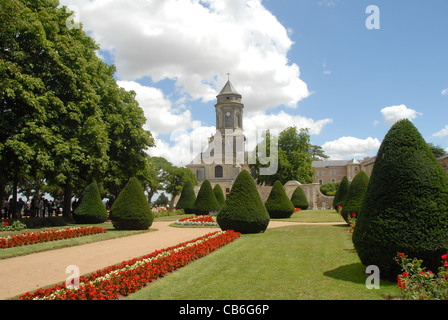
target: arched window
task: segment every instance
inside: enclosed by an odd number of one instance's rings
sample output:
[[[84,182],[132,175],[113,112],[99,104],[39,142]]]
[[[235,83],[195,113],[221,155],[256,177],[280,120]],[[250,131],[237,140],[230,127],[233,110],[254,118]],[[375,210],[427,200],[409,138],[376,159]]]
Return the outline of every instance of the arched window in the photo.
[[[220,166],[216,166],[215,169],[215,178],[222,178],[223,176],[223,167],[219,165]]]

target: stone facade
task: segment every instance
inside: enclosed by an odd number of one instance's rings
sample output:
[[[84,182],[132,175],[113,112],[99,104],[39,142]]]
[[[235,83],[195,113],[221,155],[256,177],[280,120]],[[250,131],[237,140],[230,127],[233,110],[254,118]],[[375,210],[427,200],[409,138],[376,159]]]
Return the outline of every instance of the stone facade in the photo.
[[[217,97],[217,103],[215,106],[217,131],[215,135],[209,138],[209,144],[207,149],[196,157],[187,167],[195,174],[200,184],[205,180],[209,180],[213,187],[217,184],[219,184],[227,196],[235,179],[242,170],[246,170],[250,172],[247,162],[247,154],[245,151],[245,143],[246,139],[243,133],[243,117],[244,105],[242,102],[242,97],[236,90],[229,80]]]
[[[370,177],[375,163],[376,157],[368,157],[361,160],[336,160],[314,161],[312,165],[315,171],[315,183],[321,184],[335,182],[340,182],[344,176],[347,176],[350,182],[359,171],[364,171]],[[448,154],[438,158],[439,162],[448,175]]]
[[[362,160],[351,159],[353,160],[335,160],[313,161],[312,165],[315,171],[314,178],[316,183],[320,185],[327,183],[331,183],[340,182],[346,175],[350,182],[359,171],[365,171],[369,177],[370,177],[376,157],[369,157]]]
[[[445,154],[445,155],[439,158],[438,159],[438,160],[447,174],[448,174],[448,154]]]
[[[209,138],[209,145],[207,149],[196,157],[187,167],[195,174],[200,184],[205,180],[209,180],[213,188],[218,183],[221,187],[227,199],[235,179],[242,170],[250,171],[247,161],[247,152],[245,152],[245,143],[246,139],[243,132],[243,118],[244,106],[242,102],[242,96],[237,92],[232,84],[228,81],[217,97],[217,103],[215,106],[217,131],[215,135]],[[327,208],[331,208],[334,197],[326,197],[320,191],[320,187],[319,183],[306,185],[300,185],[304,190],[310,205],[310,209]],[[262,201],[266,202],[272,188],[271,186],[257,186]],[[296,181],[290,181],[283,187],[290,198],[296,187],[301,184]],[[200,185],[195,187],[196,195],[199,191]],[[177,204],[177,199],[173,202]]]

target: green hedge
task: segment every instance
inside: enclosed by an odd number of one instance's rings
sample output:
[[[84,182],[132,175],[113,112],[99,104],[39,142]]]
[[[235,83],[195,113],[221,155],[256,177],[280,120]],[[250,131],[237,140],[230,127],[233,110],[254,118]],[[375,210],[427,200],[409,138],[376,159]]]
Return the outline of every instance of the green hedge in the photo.
[[[366,265],[377,265],[380,269],[382,277],[394,281],[397,274],[401,271],[399,265],[393,260],[399,251],[423,261],[423,265],[431,271],[436,272],[441,263],[441,255],[446,254],[448,250],[448,177],[419,132],[410,120],[400,120],[389,130],[380,147],[363,203],[353,234],[353,243],[362,263]]]
[[[194,214],[194,205],[196,200],[196,196],[194,190],[193,183],[192,185],[191,181],[187,181],[184,185],[179,199],[176,205],[177,210],[178,209],[183,209],[186,215],[187,214]]]
[[[265,231],[270,221],[270,217],[261,199],[254,181],[250,174],[244,169],[238,176],[233,185],[225,204],[217,216],[217,222],[222,230],[233,230],[244,234],[249,233],[257,233]]]
[[[266,209],[268,212],[271,218],[289,218],[292,214],[295,208],[292,202],[287,195],[281,182],[277,180],[274,184],[269,195],[267,200],[265,204]]]
[[[2,222],[8,222],[8,224],[12,225],[14,221],[19,221],[25,224],[29,229],[36,228],[55,227],[60,226],[64,226],[68,225],[68,223],[65,217],[61,216],[56,216],[54,217],[36,217],[30,218],[10,219],[2,220]]]
[[[295,208],[299,208],[302,210],[307,210],[309,207],[309,202],[307,198],[303,189],[299,186],[294,190],[294,191],[291,197],[291,200]]]
[[[221,209],[225,203],[225,199],[223,191],[220,185],[218,184],[217,183],[213,189],[215,196],[215,197],[220,205]]]
[[[147,230],[152,224],[154,219],[154,215],[151,210],[150,206],[145,195],[141,185],[137,178],[132,177],[113,204],[110,210],[110,218],[114,227],[120,230]]]
[[[218,212],[221,207],[216,198],[210,183],[209,180],[204,180],[201,186],[196,199],[194,206],[194,213],[197,215],[207,215],[211,212]]]
[[[345,201],[344,205],[341,211],[341,215],[346,222],[355,215],[357,216],[359,215],[367,187],[369,182],[369,178],[364,171],[359,171],[361,172],[357,173],[350,185]]]
[[[106,221],[108,217],[108,213],[104,205],[103,205],[99,189],[95,180],[89,185],[87,186],[82,195],[79,204],[73,213],[73,218],[77,224],[93,224],[102,223]]]
[[[337,210],[339,206],[343,208],[344,204],[350,185],[347,176],[344,176],[336,192],[333,202],[333,208]]]

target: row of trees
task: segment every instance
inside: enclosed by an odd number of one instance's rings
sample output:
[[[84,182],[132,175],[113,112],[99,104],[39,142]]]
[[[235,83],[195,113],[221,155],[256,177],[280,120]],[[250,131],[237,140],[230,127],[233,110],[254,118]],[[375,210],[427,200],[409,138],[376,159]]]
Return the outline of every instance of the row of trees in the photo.
[[[55,0],[26,1],[22,0],[1,0],[0,5],[0,105],[0,197],[4,198],[7,186],[11,185],[13,196],[16,201],[18,191],[39,193],[45,188],[57,197],[63,194],[65,214],[69,214],[72,195],[77,194],[94,179],[102,182],[104,189],[115,198],[130,177],[143,170],[147,161],[146,149],[155,145],[150,132],[143,129],[146,119],[135,98],[135,93],[126,91],[118,86],[114,78],[115,68],[104,63],[97,55],[98,45],[80,28],[67,28],[70,13]]]
[[[218,213],[218,218],[221,222],[220,226],[223,228],[228,222],[237,231],[247,233],[254,233],[262,231],[266,221],[266,212],[268,219],[268,223],[270,218],[289,218],[297,208],[305,210],[310,206],[303,190],[299,185],[295,190],[290,199],[287,195],[283,186],[280,181],[276,181],[272,188],[266,203],[263,203],[256,187],[253,179],[247,171],[243,170],[236,179],[231,192],[227,200],[225,198],[222,189],[218,183],[212,190],[211,183],[207,180],[203,182],[197,196],[191,183],[187,182],[184,186],[181,195],[177,204],[177,209],[183,209],[186,214],[207,215],[213,212]]]
[[[400,120],[390,129],[382,143],[370,178],[362,171],[358,173],[350,184],[346,176],[340,183],[333,203],[347,223],[356,216],[356,224],[353,230],[353,243],[363,265],[377,265],[380,269],[382,278],[393,281],[400,272],[400,267],[394,259],[399,252],[423,261],[423,266],[434,272],[441,265],[441,258],[448,250],[448,178],[436,157],[438,156],[433,145],[427,143],[410,120]]]
[[[78,26],[74,27],[70,22],[71,13],[56,0],[0,0],[0,199],[7,199],[12,193],[14,207],[17,201],[17,194],[21,193],[28,197],[48,193],[56,199],[64,199],[63,206],[64,215],[70,215],[72,196],[79,197],[88,184],[97,180],[102,194],[113,202],[131,177],[138,177],[147,191],[149,202],[155,193],[162,189],[174,196],[180,193],[180,185],[187,180],[197,183],[188,170],[176,167],[161,158],[150,158],[145,150],[156,145],[150,132],[144,129],[146,119],[135,98],[135,93],[119,87],[114,79],[115,67],[106,64],[97,55],[98,45]]]

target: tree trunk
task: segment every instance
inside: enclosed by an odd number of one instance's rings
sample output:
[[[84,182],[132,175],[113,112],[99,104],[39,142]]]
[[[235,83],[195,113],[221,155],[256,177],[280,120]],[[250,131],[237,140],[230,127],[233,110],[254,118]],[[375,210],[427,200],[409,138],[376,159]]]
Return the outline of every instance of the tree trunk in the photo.
[[[73,187],[69,181],[64,187],[64,191],[63,208],[63,217],[71,219],[72,218],[71,201],[72,201]]]
[[[152,191],[151,188],[148,192],[148,197],[147,195],[148,203],[151,205],[153,194],[154,196],[154,191]]]
[[[173,209],[174,207],[174,202],[177,195],[172,194],[171,196],[170,205],[170,209]]]
[[[17,167],[14,171],[13,184],[13,200],[12,205],[10,208],[12,214],[10,215],[13,219],[18,217],[17,208],[17,198],[18,180],[18,171]]]

